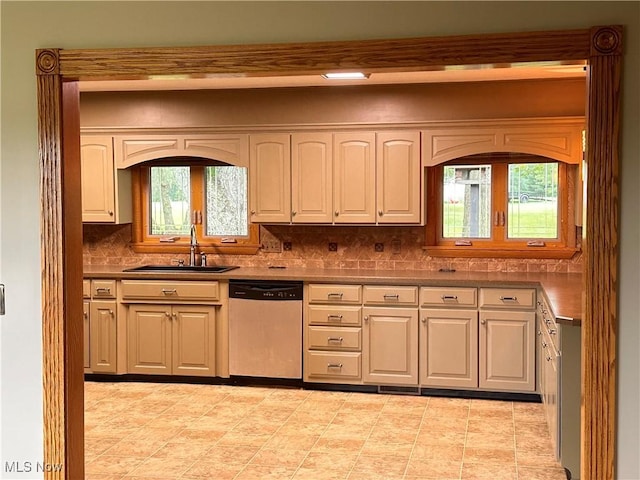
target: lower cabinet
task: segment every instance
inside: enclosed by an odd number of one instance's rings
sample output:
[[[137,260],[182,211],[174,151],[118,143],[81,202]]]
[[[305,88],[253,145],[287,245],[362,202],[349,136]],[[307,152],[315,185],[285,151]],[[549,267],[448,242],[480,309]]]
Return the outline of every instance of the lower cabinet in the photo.
[[[130,304],[128,316],[128,373],[216,376],[216,351],[216,325],[217,307],[213,306]]]
[[[363,312],[363,380],[367,383],[399,385],[418,385],[418,312],[416,308],[375,307],[364,307]]]
[[[83,339],[84,353],[83,357],[84,359],[84,366],[85,370],[90,369],[91,362],[90,353],[91,349],[90,348],[90,300],[83,300]]]
[[[92,372],[97,373],[115,373],[117,368],[117,303],[115,300],[109,301],[98,301],[92,300],[90,304],[90,324],[89,331],[90,345],[89,349],[90,357],[90,367]]]
[[[479,385],[480,389],[500,391],[514,391],[531,392],[535,391],[535,311],[480,311],[479,348]]]
[[[420,355],[419,364],[421,385],[429,387],[445,387],[476,388],[478,384],[478,312],[474,310],[448,309],[421,309],[420,342]]]

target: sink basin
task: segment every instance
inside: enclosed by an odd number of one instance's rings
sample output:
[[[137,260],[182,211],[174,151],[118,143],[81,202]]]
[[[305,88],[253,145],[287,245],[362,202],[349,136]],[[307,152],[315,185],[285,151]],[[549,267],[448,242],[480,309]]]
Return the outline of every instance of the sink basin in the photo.
[[[123,270],[125,272],[180,272],[222,273],[233,269],[240,268],[237,266],[225,266],[221,265],[201,266],[173,265],[144,265]]]

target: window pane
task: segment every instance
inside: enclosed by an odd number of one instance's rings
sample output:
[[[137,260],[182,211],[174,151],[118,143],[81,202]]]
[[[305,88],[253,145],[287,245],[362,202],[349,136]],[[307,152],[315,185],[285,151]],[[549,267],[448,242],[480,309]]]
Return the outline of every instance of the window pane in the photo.
[[[558,163],[537,163],[535,164],[509,164],[508,238],[557,238],[558,234]]]
[[[150,167],[150,175],[151,203],[150,208],[151,216],[150,235],[181,234],[190,234],[190,167]]]
[[[247,171],[246,167],[226,166],[206,167],[206,236],[248,236],[247,193]]]
[[[444,166],[443,202],[443,238],[491,238],[491,165],[469,165],[467,166]]]

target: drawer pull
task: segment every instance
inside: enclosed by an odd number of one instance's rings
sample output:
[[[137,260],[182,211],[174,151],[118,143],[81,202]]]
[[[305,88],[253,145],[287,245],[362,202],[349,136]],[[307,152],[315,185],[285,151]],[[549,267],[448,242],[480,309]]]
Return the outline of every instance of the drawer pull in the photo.
[[[517,297],[515,296],[501,296],[500,299],[502,301],[516,302],[517,301]]]
[[[343,366],[343,364],[341,363],[328,363],[327,366],[327,368],[337,368],[341,369]]]
[[[96,289],[96,293],[97,295],[106,294],[111,294],[110,288],[108,287],[97,287]]]
[[[328,343],[342,343],[343,341],[343,337],[328,337],[327,340]]]
[[[162,289],[162,293],[165,295],[172,295],[177,294],[177,290],[175,289]]]
[[[385,299],[383,300],[399,300],[399,294],[384,294],[383,298]]]
[[[441,298],[443,301],[447,301],[449,300],[453,301],[458,299],[457,295],[442,295]]]
[[[343,293],[328,293],[327,295],[328,299],[336,299],[336,298],[341,300],[343,297]]]
[[[338,321],[338,322],[342,321],[343,315],[328,314],[327,317],[328,321]]]

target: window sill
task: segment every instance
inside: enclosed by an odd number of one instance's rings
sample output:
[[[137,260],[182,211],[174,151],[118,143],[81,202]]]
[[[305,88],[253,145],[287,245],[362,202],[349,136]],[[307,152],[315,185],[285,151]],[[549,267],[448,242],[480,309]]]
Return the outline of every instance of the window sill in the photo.
[[[421,247],[432,257],[494,258],[512,258],[535,259],[570,259],[581,249],[568,247],[558,248],[530,247],[528,248],[484,248],[465,246],[425,246]]]
[[[197,251],[199,253],[227,255],[254,255],[258,253],[261,245],[253,244],[226,244],[224,245],[199,245]],[[162,244],[150,243],[132,243],[130,244],[134,252],[139,253],[155,253],[174,254],[178,253],[185,254],[189,254],[191,247],[187,244]]]

